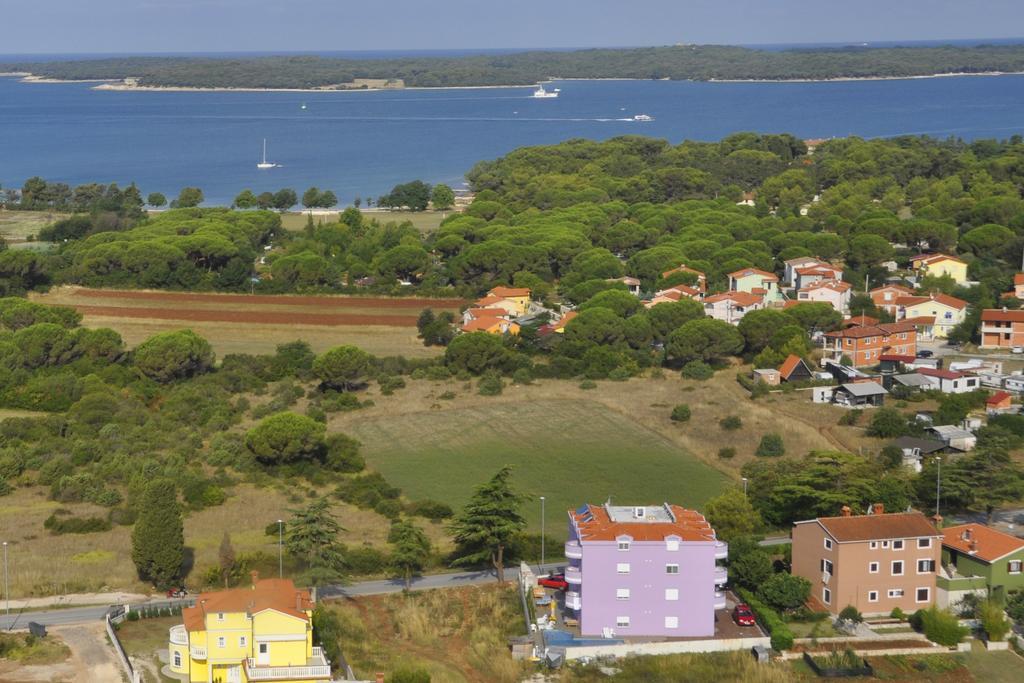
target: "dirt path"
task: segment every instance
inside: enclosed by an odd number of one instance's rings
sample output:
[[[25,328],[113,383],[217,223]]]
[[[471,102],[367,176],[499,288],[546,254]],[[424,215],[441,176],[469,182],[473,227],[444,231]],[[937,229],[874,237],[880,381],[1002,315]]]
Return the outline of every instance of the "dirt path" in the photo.
[[[121,681],[121,670],[118,664],[112,647],[107,640],[104,626],[100,623],[83,625],[51,628],[52,633],[60,637],[73,652],[67,663],[71,666],[74,676],[71,680],[83,683],[89,683],[101,681]]]

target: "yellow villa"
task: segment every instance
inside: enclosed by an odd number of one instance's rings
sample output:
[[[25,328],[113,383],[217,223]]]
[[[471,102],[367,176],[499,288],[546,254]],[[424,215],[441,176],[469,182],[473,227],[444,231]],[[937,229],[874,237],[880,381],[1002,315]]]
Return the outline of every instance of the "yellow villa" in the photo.
[[[319,647],[313,647],[312,622],[313,603],[308,591],[297,589],[290,579],[260,579],[253,571],[252,586],[200,594],[194,606],[182,610],[183,624],[171,627],[169,637],[169,669],[181,680],[193,683],[247,683],[261,681],[280,683],[325,683],[331,680],[330,664]]]
[[[963,284],[967,282],[967,263],[956,257],[944,254],[921,254],[911,258],[911,266],[922,276],[927,275],[937,277],[948,275],[958,284]]]

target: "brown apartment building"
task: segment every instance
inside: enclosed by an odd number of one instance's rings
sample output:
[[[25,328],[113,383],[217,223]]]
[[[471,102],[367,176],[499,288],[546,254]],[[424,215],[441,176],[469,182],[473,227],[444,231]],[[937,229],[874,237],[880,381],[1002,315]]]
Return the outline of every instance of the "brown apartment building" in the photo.
[[[919,512],[885,514],[881,504],[875,504],[868,515],[852,515],[849,507],[844,506],[841,516],[795,522],[792,532],[792,574],[809,580],[812,585],[811,597],[835,615],[850,604],[866,615],[887,614],[897,607],[909,614],[935,601],[936,573],[941,554],[941,536],[932,521]]]
[[[981,317],[981,348],[1010,348],[1024,346],[1024,310],[1008,310],[1004,309],[983,309]]]
[[[845,356],[849,357],[854,367],[863,367],[877,365],[882,354],[892,354],[906,356],[915,356],[917,351],[917,328],[913,323],[905,322],[885,323],[868,326],[854,326],[846,329],[825,333],[824,338],[824,346],[825,358],[838,362]]]

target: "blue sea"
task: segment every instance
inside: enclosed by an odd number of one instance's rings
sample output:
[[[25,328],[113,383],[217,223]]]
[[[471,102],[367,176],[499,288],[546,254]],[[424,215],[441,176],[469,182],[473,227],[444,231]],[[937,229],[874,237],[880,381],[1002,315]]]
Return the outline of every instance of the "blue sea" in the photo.
[[[867,137],[925,134],[938,137],[1001,138],[1024,133],[1024,76],[1001,76],[814,83],[709,83],[654,81],[563,81],[552,84],[562,90],[558,99],[532,99],[532,88],[515,88],[296,93],[280,92],[125,92],[92,90],[90,84],[24,84],[13,78],[0,78],[0,186],[12,187],[35,175],[73,185],[88,182],[136,182],[144,193],[159,191],[171,196],[186,185],[202,187],[209,204],[227,204],[243,188],[260,191],[291,187],[301,192],[311,185],[333,190],[343,202],[384,194],[396,183],[417,179],[459,186],[475,161],[495,158],[521,146],[554,143],[572,138],[604,139],[627,134],[650,135],[677,143],[685,139],[715,140],[737,131],[788,132],[805,138],[856,135]],[[267,139],[269,159],[281,166],[267,171],[256,169],[263,138]],[[629,120],[637,113],[655,117],[650,123]]]

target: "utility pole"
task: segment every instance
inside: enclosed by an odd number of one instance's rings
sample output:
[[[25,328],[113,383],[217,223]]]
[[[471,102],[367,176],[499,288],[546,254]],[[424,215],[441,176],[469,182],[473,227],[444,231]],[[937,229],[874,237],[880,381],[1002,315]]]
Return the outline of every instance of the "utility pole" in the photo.
[[[541,508],[541,571],[543,571],[543,566],[545,563],[545,502],[545,496],[540,496]]]
[[[283,578],[283,522],[280,518],[277,522],[279,526],[279,578]]]
[[[936,490],[936,509],[935,513],[937,519],[940,513],[941,478],[941,460],[940,456],[935,458],[937,465]]]
[[[743,488],[743,492],[746,497],[747,493],[748,478],[744,477],[742,478]]]
[[[4,588],[6,607],[5,609],[8,616],[10,614],[9,597],[8,565],[8,541],[3,541],[4,561]]]

